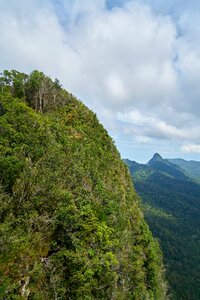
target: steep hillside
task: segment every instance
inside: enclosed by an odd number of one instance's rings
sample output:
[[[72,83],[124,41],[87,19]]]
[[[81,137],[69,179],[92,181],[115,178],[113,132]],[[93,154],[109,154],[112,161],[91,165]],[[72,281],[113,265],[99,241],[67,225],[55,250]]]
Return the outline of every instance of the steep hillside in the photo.
[[[157,300],[166,299],[166,290],[163,278],[162,261],[158,243],[153,239],[148,227],[144,221],[137,196],[133,188],[128,170],[125,166],[111,139],[94,114],[70,94],[63,90],[58,81],[53,81],[37,70],[28,75],[14,71],[10,72],[6,71],[0,79],[1,90],[0,95],[0,181],[1,185],[0,194],[0,299],[77,299],[117,299],[148,299]]]
[[[166,175],[179,179],[186,180],[188,179],[186,174],[184,174],[184,171],[178,166],[169,162],[167,159],[163,159],[157,152],[153,157],[148,163],[148,166],[152,167],[153,169],[163,173]]]
[[[193,300],[200,299],[200,255],[199,251],[200,245],[200,186],[194,182],[182,172],[180,168],[164,159],[156,154],[147,165],[138,164],[129,160],[125,161],[130,169],[135,187],[142,199],[144,207],[145,218],[154,234],[155,237],[159,238],[164,256],[164,260],[167,271],[167,278],[172,288],[173,299],[182,300]]]
[[[192,161],[187,161],[183,159],[178,158],[176,159],[168,159],[169,162],[174,164],[178,166],[183,170],[189,175],[193,178],[199,181],[200,183],[200,163],[199,161],[195,161],[191,160]]]

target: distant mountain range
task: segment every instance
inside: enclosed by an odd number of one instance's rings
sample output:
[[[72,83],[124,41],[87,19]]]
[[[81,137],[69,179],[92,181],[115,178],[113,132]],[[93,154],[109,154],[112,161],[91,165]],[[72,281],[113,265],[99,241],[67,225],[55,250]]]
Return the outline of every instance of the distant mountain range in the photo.
[[[168,159],[168,161],[178,166],[183,170],[190,176],[194,179],[200,181],[200,162],[198,161],[190,160],[192,161],[187,161],[183,159],[177,158],[175,159]]]
[[[182,159],[163,159],[157,152],[147,164],[142,164],[126,159],[125,162],[129,167],[136,191],[138,192],[142,199],[145,217],[155,237],[159,238],[164,255],[164,261],[167,271],[167,278],[171,287],[172,299],[182,300],[195,300],[200,299],[200,204],[200,167],[200,162],[190,161],[186,161]]]

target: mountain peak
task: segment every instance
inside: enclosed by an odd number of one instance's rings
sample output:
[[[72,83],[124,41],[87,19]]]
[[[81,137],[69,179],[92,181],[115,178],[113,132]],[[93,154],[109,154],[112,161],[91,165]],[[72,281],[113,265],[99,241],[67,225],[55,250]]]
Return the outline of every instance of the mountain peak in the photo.
[[[164,160],[159,153],[155,153],[152,158],[151,158],[147,164],[149,166],[154,166],[154,164],[157,164],[159,162],[164,162]]]
[[[163,159],[159,153],[155,153],[152,158],[154,160],[163,160]]]
[[[163,161],[164,160],[159,153],[155,153],[151,159],[149,160],[148,165],[150,165],[155,162],[159,161]]]
[[[159,153],[155,153],[148,163],[149,166],[155,165],[153,164],[156,163],[160,161],[161,162],[165,161],[164,160],[160,154]]]

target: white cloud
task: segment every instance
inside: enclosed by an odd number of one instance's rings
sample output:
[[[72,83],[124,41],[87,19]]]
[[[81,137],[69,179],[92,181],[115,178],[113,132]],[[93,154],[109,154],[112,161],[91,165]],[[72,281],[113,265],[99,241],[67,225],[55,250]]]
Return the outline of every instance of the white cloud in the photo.
[[[27,3],[25,1],[13,2],[4,6],[1,17],[1,56],[5,66],[10,64],[22,69],[33,68],[37,67],[49,73],[59,75],[66,86],[82,97],[89,98],[89,103],[93,100],[102,105],[102,99],[104,105],[120,110],[127,106],[140,105],[142,100],[144,106],[154,106],[160,101],[166,101],[166,93],[173,96],[176,91],[176,73],[173,68],[173,50],[176,32],[175,27],[169,17],[154,16],[148,7],[130,2],[127,6],[109,11],[105,9],[105,1],[88,1],[77,1],[65,2],[66,15],[71,22],[65,30],[59,23],[49,1],[43,2],[40,6],[38,1]],[[11,8],[13,3],[15,9]],[[23,11],[20,10],[23,5]]]
[[[84,84],[86,91],[89,89],[91,93],[91,97],[97,100],[102,106],[102,98],[105,102],[106,106],[116,110],[126,109],[136,105],[140,107],[147,108],[154,107],[162,101],[164,102],[168,101],[168,96],[174,98],[177,93],[176,78],[176,72],[173,67],[173,50],[176,33],[175,27],[169,18],[163,17],[155,17],[148,8],[140,5],[131,3],[124,8],[116,9],[110,12],[102,10],[90,19],[80,21],[80,28],[76,29],[73,41],[73,47],[78,50],[82,60],[81,68],[85,76],[85,80]]]
[[[137,136],[136,138],[136,142],[140,144],[150,144],[152,141],[152,139],[146,136]]]
[[[90,107],[96,111],[111,133],[125,136],[135,135],[137,143],[151,143],[154,139],[179,140],[184,144],[193,143],[200,138],[200,107],[199,103],[200,93],[200,86],[198,80],[200,76],[200,48],[199,35],[200,31],[199,18],[200,11],[195,13],[195,17],[191,18],[192,10],[184,11],[181,15],[181,6],[172,17],[162,14],[162,6],[166,14],[173,7],[172,1],[166,5],[157,1],[154,8],[150,8],[151,2],[147,0],[135,1],[128,1],[120,7],[116,7],[111,10],[106,9],[105,0],[70,0],[66,1],[42,0],[0,1],[0,60],[2,69],[16,69],[27,72],[37,68],[54,77],[58,77],[65,87],[79,97]],[[149,6],[143,3],[148,2]]]
[[[198,144],[189,144],[187,145],[183,145],[181,148],[181,149],[183,152],[196,153],[200,153],[200,145]]]
[[[153,117],[151,116],[145,115],[136,110],[126,113],[118,113],[116,119],[124,123],[124,132],[127,134],[134,134],[140,137],[143,133],[147,137],[151,138],[162,139],[185,140],[189,140],[200,139],[200,125],[196,127],[191,128],[186,126],[179,128],[158,118]]]

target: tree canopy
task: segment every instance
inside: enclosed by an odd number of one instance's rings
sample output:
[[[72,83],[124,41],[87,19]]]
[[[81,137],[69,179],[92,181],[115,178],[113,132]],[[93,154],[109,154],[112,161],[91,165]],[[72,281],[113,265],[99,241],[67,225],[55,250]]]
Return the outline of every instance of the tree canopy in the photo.
[[[132,185],[129,173],[111,139],[94,114],[73,96],[62,88],[58,80],[53,81],[41,72],[35,70],[29,75],[15,71],[4,71],[0,79],[1,90],[0,95],[0,205],[0,299],[74,299],[78,300],[95,299],[133,299],[138,300],[145,299],[159,300],[166,299],[166,285],[163,274],[162,258],[158,243],[153,237],[143,217],[137,196]]]

